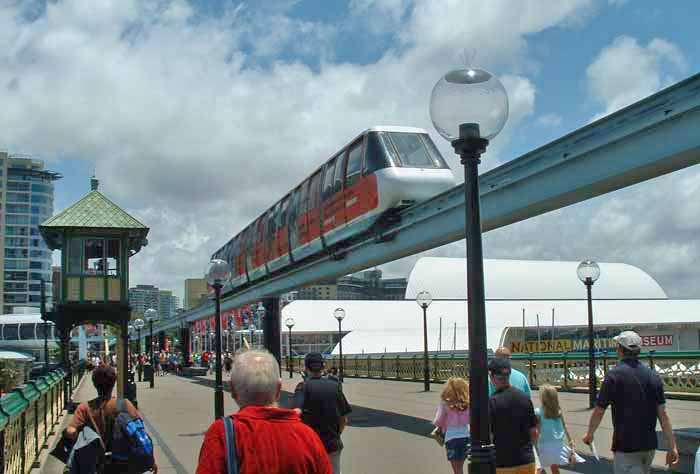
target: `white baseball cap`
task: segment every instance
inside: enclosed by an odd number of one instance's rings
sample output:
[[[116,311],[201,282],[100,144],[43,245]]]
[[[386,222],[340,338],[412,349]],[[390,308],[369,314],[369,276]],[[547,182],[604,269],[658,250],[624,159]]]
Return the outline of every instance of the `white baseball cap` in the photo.
[[[613,338],[616,342],[626,349],[634,351],[640,351],[642,344],[642,339],[636,332],[632,331],[624,331]]]

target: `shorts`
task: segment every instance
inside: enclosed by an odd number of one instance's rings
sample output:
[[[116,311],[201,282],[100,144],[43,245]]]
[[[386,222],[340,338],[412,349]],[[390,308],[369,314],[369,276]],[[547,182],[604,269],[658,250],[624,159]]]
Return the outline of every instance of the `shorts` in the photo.
[[[451,461],[462,461],[466,460],[469,452],[469,448],[470,438],[455,438],[446,442],[445,445],[447,455],[447,459]]]
[[[496,467],[496,474],[536,474],[536,466],[534,462],[529,464],[510,467]]]
[[[646,474],[650,473],[651,465],[655,453],[652,449],[648,451],[630,452],[614,452],[614,474]]]

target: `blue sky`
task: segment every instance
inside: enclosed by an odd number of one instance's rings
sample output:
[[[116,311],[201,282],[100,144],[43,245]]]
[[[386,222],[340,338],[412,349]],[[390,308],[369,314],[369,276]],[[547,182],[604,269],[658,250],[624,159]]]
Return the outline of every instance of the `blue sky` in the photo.
[[[645,0],[574,0],[543,4],[537,1],[385,0],[272,0],[255,2],[164,0],[22,0],[0,8],[0,103],[6,104],[0,120],[0,147],[35,154],[66,177],[55,185],[57,211],[79,199],[89,188],[89,178],[95,168],[103,190],[153,228],[150,246],[134,262],[134,283],[154,283],[182,294],[182,280],[202,272],[209,254],[355,134],[369,125],[392,123],[427,127],[445,155],[451,152],[431,127],[427,109],[431,86],[448,69],[460,66],[460,53],[477,50],[475,62],[502,77],[511,98],[511,116],[507,128],[488,150],[484,170],[513,158],[698,71],[700,43],[695,32],[700,3],[691,1],[659,3]],[[587,222],[600,216],[625,221],[633,211],[619,203],[638,200],[650,187],[646,184],[488,234],[486,256],[509,258],[597,259],[631,262],[650,272],[673,295],[692,296],[700,277],[692,268],[700,257],[700,246],[674,230],[663,217],[663,205],[640,244],[620,240],[615,248],[586,225],[571,232],[588,235],[587,243],[574,247],[558,229],[575,219]],[[668,198],[685,203],[688,198],[674,193],[680,179],[694,184],[697,172],[689,170],[656,183],[669,188]],[[389,273],[406,274],[416,258],[388,266]],[[439,255],[463,255],[463,245],[457,244],[432,252]],[[667,265],[650,258],[663,247]]]

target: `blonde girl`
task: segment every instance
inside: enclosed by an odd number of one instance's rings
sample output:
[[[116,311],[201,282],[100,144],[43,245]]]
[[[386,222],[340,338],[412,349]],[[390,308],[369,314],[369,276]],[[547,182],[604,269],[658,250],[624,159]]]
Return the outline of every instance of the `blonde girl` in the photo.
[[[438,407],[433,424],[444,433],[447,458],[451,465],[454,474],[464,474],[463,467],[468,454],[469,438],[469,385],[465,379],[458,377],[451,377],[444,386],[441,396],[441,401]]]
[[[543,385],[539,387],[541,408],[534,410],[539,420],[539,437],[537,445],[537,449],[542,468],[540,472],[546,472],[545,468],[549,466],[552,474],[560,474],[559,465],[566,465],[571,454],[574,453],[575,447],[573,440],[565,424],[563,414],[560,405],[556,388],[550,385]],[[567,446],[563,443],[566,436]]]

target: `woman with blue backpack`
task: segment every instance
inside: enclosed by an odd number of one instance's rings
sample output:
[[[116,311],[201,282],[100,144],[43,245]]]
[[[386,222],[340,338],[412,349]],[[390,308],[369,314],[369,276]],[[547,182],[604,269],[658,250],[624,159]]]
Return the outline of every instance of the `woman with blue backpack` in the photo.
[[[68,462],[69,472],[73,474],[140,474],[151,471],[155,474],[159,471],[154,458],[152,441],[146,433],[141,416],[129,400],[112,397],[112,393],[118,377],[114,369],[108,366],[102,366],[95,369],[92,374],[92,381],[98,394],[97,398],[80,404],[64,434],[66,438],[75,442]]]

